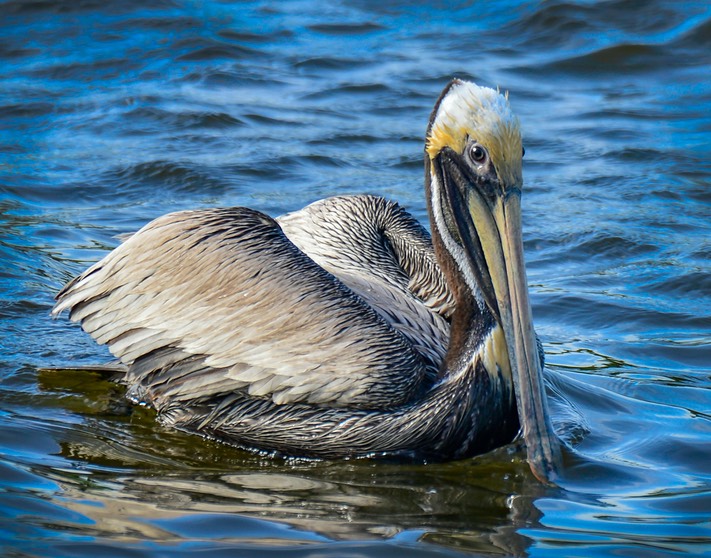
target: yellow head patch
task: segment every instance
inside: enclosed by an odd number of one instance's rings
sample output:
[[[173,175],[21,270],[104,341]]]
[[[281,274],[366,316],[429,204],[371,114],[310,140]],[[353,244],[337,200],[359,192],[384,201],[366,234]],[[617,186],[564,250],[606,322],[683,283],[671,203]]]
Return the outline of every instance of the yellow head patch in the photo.
[[[522,144],[519,120],[511,111],[507,97],[490,88],[478,86],[472,83],[456,80],[442,99],[434,116],[426,144],[426,150],[430,159],[434,159],[445,146],[462,155],[468,139],[475,140],[487,150],[501,180],[507,185],[522,184]]]

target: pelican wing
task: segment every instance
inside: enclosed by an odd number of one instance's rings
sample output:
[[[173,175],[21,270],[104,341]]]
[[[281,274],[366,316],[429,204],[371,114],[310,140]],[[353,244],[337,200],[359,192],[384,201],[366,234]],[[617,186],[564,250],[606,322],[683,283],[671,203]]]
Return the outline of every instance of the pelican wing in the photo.
[[[172,213],[150,223],[69,284],[59,293],[53,315],[69,308],[72,321],[80,321],[84,329],[129,367],[126,380],[135,399],[147,401],[160,410],[171,400],[200,400],[239,390],[255,397],[270,397],[276,404],[299,403],[367,408],[388,408],[408,402],[424,388],[423,383],[433,375],[432,364],[358,294],[299,250],[270,217],[244,207]]]
[[[449,318],[454,308],[453,298],[435,258],[430,236],[420,224],[397,203],[375,196],[359,195],[332,197],[317,201],[300,210],[276,218],[290,240],[320,266],[334,275],[362,298],[392,326],[402,334],[414,348],[436,367],[443,361],[449,339]]]

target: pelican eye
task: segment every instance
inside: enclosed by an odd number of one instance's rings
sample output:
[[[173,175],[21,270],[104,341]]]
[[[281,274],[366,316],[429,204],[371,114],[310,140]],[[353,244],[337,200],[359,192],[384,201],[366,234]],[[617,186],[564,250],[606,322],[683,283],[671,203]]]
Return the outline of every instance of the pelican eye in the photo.
[[[487,159],[488,155],[486,150],[480,145],[475,143],[469,149],[469,156],[472,161],[477,164],[483,164]]]

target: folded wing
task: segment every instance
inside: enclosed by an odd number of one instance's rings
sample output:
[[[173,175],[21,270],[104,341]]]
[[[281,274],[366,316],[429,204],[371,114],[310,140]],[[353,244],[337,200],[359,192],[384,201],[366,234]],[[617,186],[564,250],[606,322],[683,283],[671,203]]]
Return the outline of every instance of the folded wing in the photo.
[[[422,393],[436,372],[436,365],[360,296],[298,249],[271,217],[243,207],[172,213],[150,223],[61,290],[53,314],[70,309],[70,317],[129,367],[125,378],[133,398],[150,403],[160,411],[169,402],[206,400],[238,390],[280,404],[300,403],[341,407],[386,409],[406,403]]]

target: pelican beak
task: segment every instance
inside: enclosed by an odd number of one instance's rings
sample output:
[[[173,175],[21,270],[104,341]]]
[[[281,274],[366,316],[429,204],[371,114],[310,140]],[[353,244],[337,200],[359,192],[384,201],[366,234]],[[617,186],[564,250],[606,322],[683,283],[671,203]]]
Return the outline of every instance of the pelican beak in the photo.
[[[466,250],[467,258],[485,301],[503,329],[511,368],[522,435],[527,448],[529,464],[534,475],[544,483],[552,483],[557,476],[561,462],[560,442],[553,430],[549,419],[542,375],[542,365],[532,321],[523,253],[520,184],[507,185],[498,180],[486,180],[472,175],[462,161],[460,155],[449,149],[444,149],[439,157],[444,185],[443,193],[454,212],[453,223]]]

